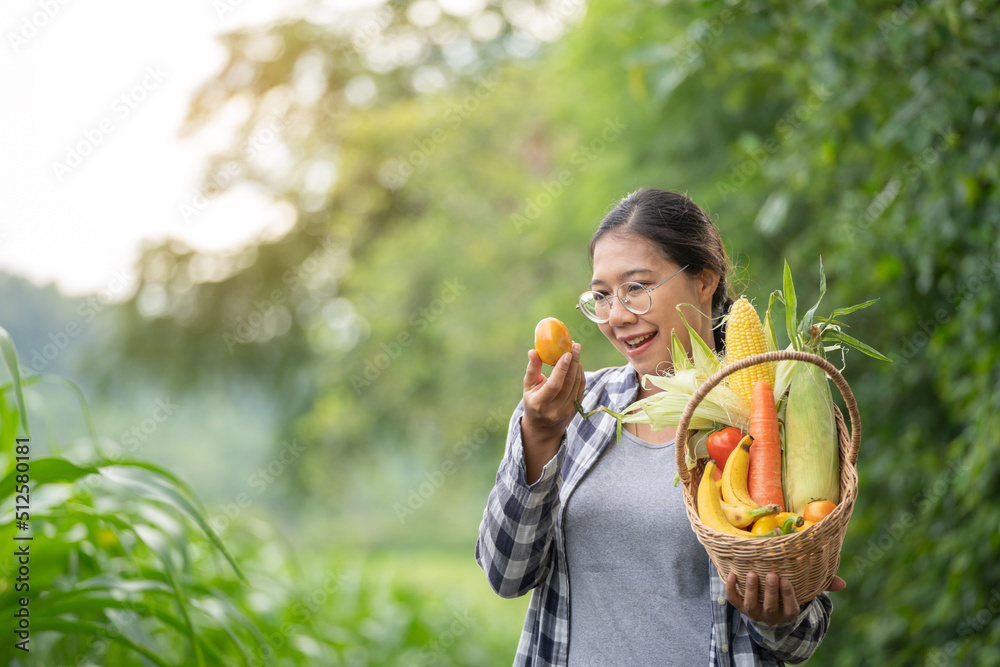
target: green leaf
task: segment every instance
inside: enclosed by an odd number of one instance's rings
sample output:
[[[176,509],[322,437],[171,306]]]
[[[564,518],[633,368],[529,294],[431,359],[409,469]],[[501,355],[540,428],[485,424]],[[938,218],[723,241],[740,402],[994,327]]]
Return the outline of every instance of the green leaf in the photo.
[[[191,518],[202,530],[214,545],[223,555],[241,580],[245,583],[249,583],[236,561],[216,533],[193,504],[177,487],[169,477],[165,481],[155,474],[143,478],[124,474],[117,468],[131,468],[138,471],[156,471],[156,465],[131,462],[123,462],[118,464],[101,468],[101,473],[106,477],[134,489],[145,497],[165,503]]]
[[[796,298],[793,281],[787,259],[784,263],[783,280],[783,292],[786,315],[786,327],[789,339],[794,345],[796,340],[797,332],[796,307]]]
[[[98,469],[90,466],[82,467],[60,458],[43,458],[31,462],[31,482],[36,486],[49,483],[72,482],[85,476],[98,473]],[[2,490],[13,488],[13,481],[17,470],[13,470],[0,482]]]
[[[186,594],[176,580],[172,563],[167,553],[161,553],[147,544],[153,552],[157,554],[164,566],[164,572],[175,594],[175,598],[179,607],[189,641],[199,666],[204,667],[205,663],[198,636],[187,609]]]
[[[26,436],[30,437],[30,430],[27,415],[27,411],[23,394],[22,383],[16,347],[7,330],[0,326],[0,353],[11,376],[15,399],[19,412],[21,425]]]
[[[850,346],[872,357],[880,360],[892,362],[892,360],[868,345],[840,331],[830,330],[826,332],[824,340],[833,340]]]
[[[671,331],[672,363],[675,371],[689,369],[694,367],[675,331]]]
[[[820,257],[820,288],[819,297],[816,302],[805,314],[799,326],[804,330],[801,332],[804,337],[805,345],[808,346],[811,339],[809,329],[811,328],[814,316],[826,291],[826,282],[825,275],[822,264],[822,260]]]
[[[693,362],[693,367],[704,374],[707,377],[719,370],[720,364],[719,358],[714,351],[689,324],[680,306],[692,304],[678,304],[677,310],[688,332],[691,343]]]
[[[43,374],[32,377],[31,380],[61,386],[70,390],[77,398],[87,427],[92,440],[97,447],[99,442],[93,423],[92,417],[83,394],[77,385],[69,379],[59,376],[51,374]]]
[[[770,294],[764,322],[764,329],[768,350],[773,351],[778,349],[773,319],[771,315],[772,306],[780,297],[780,292],[776,290]]]
[[[102,636],[109,640],[120,644],[138,653],[159,667],[172,667],[169,663],[159,656],[159,647],[148,648],[135,642],[119,632],[110,632],[101,624],[86,621],[57,619],[42,617],[32,619],[32,628],[37,632],[51,631],[63,634],[77,634],[85,637]]]
[[[865,302],[848,307],[835,309],[830,315],[829,320],[831,323],[835,323],[834,318],[851,313],[870,306],[877,302],[880,299],[876,298]]]

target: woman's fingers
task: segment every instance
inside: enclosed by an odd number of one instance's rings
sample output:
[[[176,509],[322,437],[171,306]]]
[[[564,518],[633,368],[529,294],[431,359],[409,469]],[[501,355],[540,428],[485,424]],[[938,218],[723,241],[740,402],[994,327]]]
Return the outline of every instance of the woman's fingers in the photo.
[[[826,590],[831,592],[835,592],[846,588],[846,581],[838,576],[834,576]]]
[[[737,578],[735,573],[730,573],[726,583],[726,593],[729,600],[737,609],[753,621],[770,625],[775,625],[793,620],[799,614],[799,607],[794,590],[789,579],[770,572],[765,579],[763,600],[761,600],[758,590],[759,586],[759,576],[752,571],[747,574],[745,596],[740,596],[736,586]]]
[[[758,575],[752,571],[747,574],[746,581],[746,588],[744,598],[744,607],[741,611],[754,619],[754,612],[759,613],[759,593],[758,595],[759,582]]]
[[[571,352],[563,355],[557,362],[547,378],[542,373],[542,363],[535,350],[528,350],[529,362],[524,381],[524,391],[526,410],[546,421],[553,422],[564,420],[572,416],[576,411],[576,401],[582,397],[586,380],[580,360],[580,344],[573,343]]]
[[[528,352],[528,356],[529,360],[524,380],[524,390],[526,394],[540,384],[545,381],[545,376],[541,373],[542,362],[536,350],[532,348]]]
[[[731,604],[741,611],[744,609],[744,598],[739,593],[736,585],[737,583],[737,574],[731,571],[726,581],[726,594]]]
[[[778,576],[773,573],[769,573],[765,580],[765,587],[763,605],[763,621],[769,625],[773,625],[780,622],[781,608],[781,604],[779,596],[779,585]]]
[[[566,389],[566,381],[573,355],[566,353],[557,361],[547,379],[541,372],[542,363],[536,351],[529,350],[529,362],[524,381],[524,391],[526,402],[530,402],[539,412],[546,411],[548,407],[560,408],[563,400],[560,394]]]
[[[572,343],[572,359],[568,368],[563,388],[558,397],[561,407],[575,412],[575,404],[582,396],[585,384],[585,377],[580,359],[580,345],[577,343]]]
[[[791,583],[787,577],[780,577],[781,602],[783,615],[783,621],[788,621],[798,615],[799,609],[797,598]]]

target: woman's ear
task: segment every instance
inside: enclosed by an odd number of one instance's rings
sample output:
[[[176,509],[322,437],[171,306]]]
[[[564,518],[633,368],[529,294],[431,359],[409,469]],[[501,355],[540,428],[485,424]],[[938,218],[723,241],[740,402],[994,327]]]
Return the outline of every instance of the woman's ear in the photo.
[[[711,305],[714,294],[721,278],[720,274],[710,269],[706,268],[702,270],[697,280],[698,297],[702,305],[708,304],[709,308],[708,312],[711,312]]]

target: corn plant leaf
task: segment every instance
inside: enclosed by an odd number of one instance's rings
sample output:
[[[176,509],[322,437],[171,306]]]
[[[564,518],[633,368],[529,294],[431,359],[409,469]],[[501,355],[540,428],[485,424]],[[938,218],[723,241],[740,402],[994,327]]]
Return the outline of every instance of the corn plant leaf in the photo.
[[[177,581],[169,554],[163,553],[156,549],[151,549],[159,558],[163,565],[163,570],[175,594],[175,598],[183,620],[184,628],[187,632],[188,638],[199,667],[205,667],[204,656],[202,652],[198,634],[188,612],[187,595]]]
[[[675,371],[680,370],[686,370],[694,367],[675,331],[671,331],[672,364]]]
[[[783,293],[786,316],[786,327],[789,339],[794,345],[797,335],[796,306],[796,297],[791,272],[787,260],[785,260],[783,274]]]
[[[832,340],[843,343],[860,351],[876,359],[892,362],[892,360],[868,345],[840,331],[832,330],[826,332],[823,340]]]
[[[88,466],[78,466],[64,459],[56,458],[42,458],[31,462],[31,480],[34,487],[50,483],[71,482],[91,474],[95,474],[99,472],[97,468]],[[16,470],[12,470],[0,483],[3,490],[13,488],[14,479],[17,474]]]
[[[776,363],[775,370],[775,381],[774,394],[777,404],[787,391],[791,383],[792,371],[796,363],[802,363],[791,360],[781,360]],[[793,349],[791,345],[786,349]]]
[[[825,275],[822,264],[822,259],[820,258],[819,268],[820,276],[820,288],[819,297],[816,302],[805,314],[800,324],[803,330],[802,333],[806,342],[810,341],[809,328],[812,326],[813,318],[826,291],[826,282]]]
[[[174,615],[161,608],[136,599],[121,599],[107,595],[96,595],[92,593],[61,599],[58,604],[45,607],[47,617],[55,617],[66,614],[79,615],[85,613],[98,612],[110,609],[119,609],[134,612],[145,617],[154,617],[167,626],[179,632],[186,632],[185,624]],[[224,660],[221,654],[208,642],[199,639],[199,643],[204,651],[210,655],[213,660],[213,664],[223,664]],[[110,592],[111,589],[102,589],[103,592]]]
[[[688,332],[691,343],[692,353],[694,368],[706,377],[706,378],[719,370],[720,366],[720,359],[713,350],[690,325],[681,309],[681,306],[691,304],[679,304],[677,310]]]
[[[219,601],[227,611],[229,623],[221,623],[223,628],[230,636],[234,643],[242,652],[248,663],[252,661],[250,653],[239,638],[231,629],[238,624],[232,622],[235,621],[247,631],[254,639],[258,646],[263,646],[268,640],[249,616],[233,602],[232,598],[223,591],[213,586],[206,587],[206,593],[214,600]],[[277,665],[274,655],[264,655],[266,663],[270,665]]]
[[[74,394],[77,399],[79,404],[92,441],[97,446],[99,442],[93,422],[92,417],[83,394],[79,387],[69,379],[60,376],[49,374],[41,374],[30,379],[40,382],[64,387]]]
[[[0,352],[11,378],[15,400],[18,409],[21,425],[26,436],[30,437],[30,431],[24,397],[18,357],[15,345],[6,329],[0,326]]]
[[[154,664],[163,667],[171,667],[170,663],[161,658],[156,649],[148,648],[135,642],[121,633],[115,632],[108,632],[106,628],[98,623],[76,620],[71,620],[40,617],[32,619],[32,628],[37,632],[49,631],[64,634],[74,634],[86,637],[105,636],[109,640],[120,644],[141,655]]]
[[[116,482],[131,488],[147,498],[159,501],[173,507],[181,513],[192,519],[201,529],[214,545],[223,555],[241,580],[245,583],[249,583],[238,564],[218,536],[191,501],[174,485],[165,481],[158,475],[132,475],[127,470],[146,472],[155,471],[156,465],[127,462],[100,468],[101,474]]]
[[[865,302],[848,307],[835,309],[827,320],[823,320],[835,324],[840,324],[833,319],[839,316],[845,315],[870,306],[876,303],[880,298],[876,298]]]
[[[774,351],[778,349],[774,324],[771,313],[773,305],[780,295],[779,291],[775,291],[770,294],[764,322],[764,329],[767,346],[768,351]]]
[[[704,429],[696,432],[693,436],[688,439],[685,455],[685,462],[688,470],[694,468],[700,458],[708,458],[707,441],[709,436],[712,432],[712,429]]]

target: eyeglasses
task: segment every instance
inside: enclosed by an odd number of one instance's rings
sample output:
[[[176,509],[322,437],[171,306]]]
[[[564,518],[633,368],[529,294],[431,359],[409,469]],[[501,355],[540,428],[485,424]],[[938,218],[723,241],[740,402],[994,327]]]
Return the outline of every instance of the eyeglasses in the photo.
[[[651,309],[652,303],[651,292],[688,268],[685,266],[660,283],[651,288],[647,288],[639,282],[625,282],[617,287],[614,295],[591,291],[584,292],[580,297],[576,308],[582,311],[587,318],[599,324],[609,322],[615,296],[623,307],[630,312],[637,315],[645,314]]]

